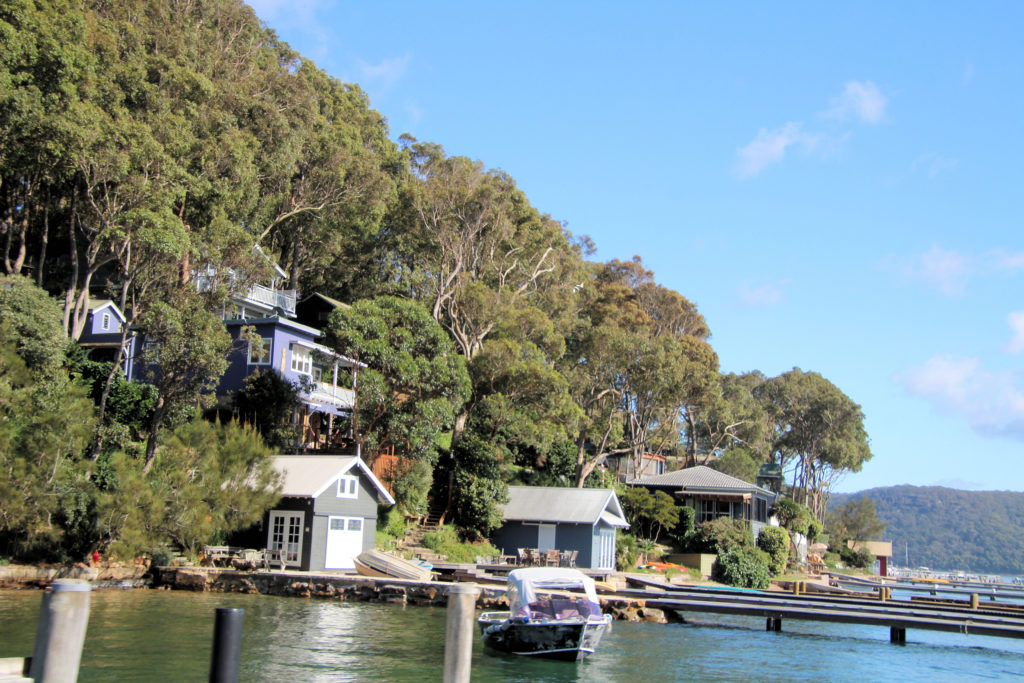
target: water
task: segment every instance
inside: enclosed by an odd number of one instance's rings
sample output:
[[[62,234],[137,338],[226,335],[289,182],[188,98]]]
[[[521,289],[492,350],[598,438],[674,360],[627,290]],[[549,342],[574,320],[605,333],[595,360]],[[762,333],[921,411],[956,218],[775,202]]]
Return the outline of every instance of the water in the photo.
[[[79,681],[203,681],[208,676],[215,607],[245,608],[241,681],[438,681],[443,671],[445,609],[323,601],[261,596],[139,590],[95,591]],[[844,681],[909,680],[947,681],[1024,679],[1024,641],[908,630],[906,646],[890,645],[888,628],[784,621],[782,633],[764,632],[764,619],[693,614],[698,623],[672,625],[615,623],[596,654],[581,664],[574,664],[496,655],[483,651],[477,637],[473,658],[473,681],[559,681],[600,682],[784,680]],[[41,596],[39,591],[0,591],[0,657],[30,656]]]

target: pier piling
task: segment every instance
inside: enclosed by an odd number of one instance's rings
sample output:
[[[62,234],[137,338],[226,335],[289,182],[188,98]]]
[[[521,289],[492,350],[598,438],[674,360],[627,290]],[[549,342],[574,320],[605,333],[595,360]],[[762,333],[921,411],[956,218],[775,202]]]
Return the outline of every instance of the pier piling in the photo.
[[[237,608],[217,608],[216,613],[209,682],[214,683],[237,683],[240,658],[242,627],[244,610]]]
[[[44,594],[39,616],[30,672],[33,681],[47,683],[72,683],[76,682],[89,618],[91,584],[81,579],[58,579],[53,582],[51,590]]]
[[[474,635],[475,605],[479,590],[475,583],[458,583],[452,585],[448,590],[446,639],[444,671],[444,683],[466,683],[470,681],[471,669],[472,647]]]

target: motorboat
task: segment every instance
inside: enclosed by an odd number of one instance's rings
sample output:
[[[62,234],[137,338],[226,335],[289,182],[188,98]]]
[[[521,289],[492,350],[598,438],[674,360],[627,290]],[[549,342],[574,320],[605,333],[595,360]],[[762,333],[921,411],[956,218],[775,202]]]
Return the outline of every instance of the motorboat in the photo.
[[[598,600],[594,580],[576,569],[539,567],[515,569],[508,574],[507,595],[510,609],[506,612],[485,612],[477,619],[485,646],[502,652],[527,656],[537,656],[578,662],[595,651],[604,633],[611,629],[611,616],[602,614]]]

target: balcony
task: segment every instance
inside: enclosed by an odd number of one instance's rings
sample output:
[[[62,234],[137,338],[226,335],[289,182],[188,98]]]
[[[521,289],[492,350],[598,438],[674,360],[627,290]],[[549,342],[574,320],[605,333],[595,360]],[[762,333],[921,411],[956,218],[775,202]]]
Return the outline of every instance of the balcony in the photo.
[[[255,303],[279,309],[290,317],[294,317],[297,295],[296,290],[278,290],[261,285],[253,284],[247,294],[239,298],[243,301]]]
[[[308,392],[303,392],[310,402],[333,407],[340,410],[350,410],[354,408],[355,404],[355,391],[323,382],[313,382],[311,387]]]

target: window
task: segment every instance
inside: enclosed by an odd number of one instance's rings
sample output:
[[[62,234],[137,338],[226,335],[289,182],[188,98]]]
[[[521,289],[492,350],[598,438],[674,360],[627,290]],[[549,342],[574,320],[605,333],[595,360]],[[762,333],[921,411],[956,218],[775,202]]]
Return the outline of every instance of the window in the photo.
[[[347,531],[362,531],[362,519],[358,518],[350,518],[347,523]]]
[[[109,329],[110,321],[110,315],[104,312],[102,319],[102,329],[107,330]]]
[[[258,341],[250,342],[249,349],[248,363],[251,365],[265,365],[270,363],[271,359],[271,352],[272,338],[262,338]]]
[[[312,377],[314,381],[318,382],[322,381],[322,368],[317,366],[312,367]]]
[[[272,511],[270,515],[268,534],[268,549],[279,554],[281,560],[287,565],[299,565],[301,561],[303,525],[304,514],[300,512]]]
[[[358,497],[358,478],[350,475],[343,475],[338,479],[337,497],[342,498],[350,498],[354,499]]]
[[[291,368],[293,371],[309,375],[312,370],[312,357],[309,351],[298,347],[292,347]]]

